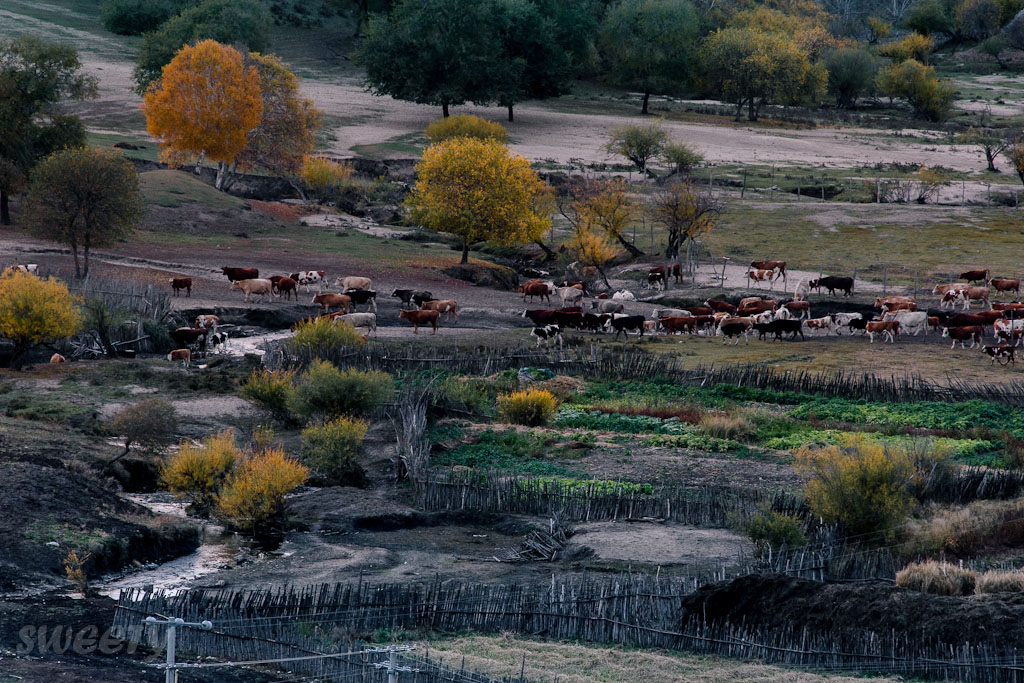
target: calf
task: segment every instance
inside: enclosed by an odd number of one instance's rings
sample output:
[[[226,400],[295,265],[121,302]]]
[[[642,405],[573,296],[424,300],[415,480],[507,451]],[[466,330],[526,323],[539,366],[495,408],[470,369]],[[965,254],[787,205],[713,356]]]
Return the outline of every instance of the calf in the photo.
[[[273,285],[269,279],[243,279],[243,280],[233,280],[229,289],[243,292],[245,302],[249,301],[250,296],[255,295],[260,297],[261,303],[265,297],[272,295]]]
[[[971,270],[960,273],[959,278],[968,282],[968,283],[985,281],[989,279],[989,272],[988,268],[983,270]]]
[[[327,293],[321,293],[313,296],[312,303],[320,305],[325,313],[332,308],[342,309],[346,314],[351,312],[351,298],[345,294]]]
[[[182,361],[184,367],[188,367],[191,360],[191,350],[187,348],[172,350],[167,357],[168,361]]]
[[[286,299],[290,299],[294,298],[297,302],[297,287],[298,283],[292,277],[281,277],[277,280],[276,287],[278,297],[284,296]]]
[[[432,334],[436,334],[440,315],[438,311],[434,310],[403,310],[399,312],[399,319],[406,319],[414,326],[414,334],[418,334],[418,329],[419,325],[431,324],[433,330]]]
[[[612,328],[616,331],[615,339],[618,339],[619,334],[625,334],[628,340],[628,331],[632,330],[637,331],[638,336],[642,337],[644,333],[644,328],[643,324],[645,320],[644,316],[640,315],[630,315],[610,319],[610,323]]]
[[[808,288],[820,290],[823,287],[827,289],[830,296],[834,296],[836,290],[842,290],[845,296],[850,296],[854,286],[854,280],[852,277],[838,276],[826,276],[815,280],[810,280],[808,284]]]
[[[190,297],[192,285],[192,279],[187,277],[182,278],[170,278],[170,284],[175,297],[179,296],[180,290],[186,290],[186,297]]]
[[[897,321],[866,321],[865,329],[870,339],[870,343],[873,343],[874,334],[881,334],[883,337],[883,343],[887,337],[890,343],[894,343],[894,337],[899,335],[900,327],[900,323]]]
[[[446,316],[445,320],[450,320],[453,315],[457,321],[459,310],[458,303],[454,300],[435,300],[422,302],[421,310],[436,310],[439,314],[443,312]]]
[[[222,267],[221,269],[224,275],[232,282],[250,279],[257,279],[259,276],[259,272],[257,268]]]
[[[553,324],[540,327],[534,327],[529,335],[533,337],[537,340],[536,348],[540,348],[542,344],[546,345],[557,341],[560,349],[562,347],[563,339],[561,330],[558,325]]]
[[[1000,365],[1015,364],[1015,347],[1012,345],[997,345],[993,346],[987,345],[982,347],[982,351],[991,357],[992,364],[998,361]]]
[[[962,326],[960,327],[947,327],[943,328],[942,338],[952,338],[951,349],[955,348],[957,341],[959,341],[963,350],[964,342],[970,339],[971,343],[970,349],[981,345],[983,329],[981,326]]]

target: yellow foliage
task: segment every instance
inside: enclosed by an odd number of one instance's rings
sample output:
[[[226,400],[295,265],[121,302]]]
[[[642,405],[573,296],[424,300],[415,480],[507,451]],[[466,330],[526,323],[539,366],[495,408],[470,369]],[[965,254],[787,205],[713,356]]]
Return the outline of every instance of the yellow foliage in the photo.
[[[73,583],[83,597],[87,597],[89,594],[88,580],[84,570],[84,565],[91,557],[93,553],[87,553],[84,555],[79,555],[76,549],[72,549],[67,554],[64,561],[66,574],[69,581]]]
[[[626,182],[620,178],[615,178],[599,185],[598,191],[578,200],[578,212],[581,218],[580,222],[587,227],[602,230],[612,237],[619,238],[636,215],[636,206],[628,195]]]
[[[1024,141],[1016,138],[1013,143],[1006,148],[1004,154],[1011,163],[1021,179],[1024,181]]]
[[[413,219],[427,228],[456,235],[463,240],[463,263],[467,262],[469,244],[485,240],[507,245],[538,240],[550,225],[551,217],[542,210],[543,200],[549,193],[547,186],[531,168],[528,160],[509,151],[507,147],[497,141],[458,137],[433,145],[425,151],[417,167],[417,182],[406,203],[411,208]]]
[[[201,515],[207,514],[215,507],[218,491],[240,456],[240,452],[235,443],[233,434],[229,429],[207,437],[198,447],[189,442],[183,442],[178,453],[170,458],[161,469],[160,482],[163,487],[173,492],[191,497],[192,510]]]
[[[897,572],[895,579],[896,585],[913,590],[937,595],[952,596],[970,595],[974,593],[978,577],[976,572],[950,563],[928,560],[923,562],[912,564]]]
[[[340,485],[351,484],[351,478],[361,478],[361,471],[356,461],[362,447],[362,443],[369,426],[368,421],[343,415],[322,424],[311,424],[302,431],[302,458],[314,471],[325,485]]]
[[[537,389],[528,389],[521,391],[515,392],[498,396],[497,405],[499,415],[508,423],[530,426],[538,426],[547,423],[554,415],[558,406],[558,399],[549,391]]]
[[[314,353],[327,352],[339,345],[352,346],[360,346],[365,344],[365,339],[349,322],[324,317],[319,317],[311,321],[301,322],[295,327],[294,335],[287,342],[293,350],[308,348]]]
[[[258,537],[272,530],[273,525],[283,519],[285,512],[285,496],[308,479],[309,470],[295,459],[288,457],[281,449],[272,449],[251,456],[244,460],[227,481],[219,497],[219,513],[241,531]]]
[[[879,40],[887,38],[891,34],[892,28],[891,24],[877,17],[872,16],[867,19],[867,23],[872,35],[871,42],[876,42]]]
[[[618,255],[619,251],[606,233],[589,226],[577,226],[574,231],[573,236],[569,244],[569,249],[575,253],[577,260],[586,266],[593,266],[603,273],[603,267]]]
[[[796,468],[807,477],[805,492],[812,512],[829,522],[839,522],[847,533],[864,543],[877,543],[892,539],[915,503],[909,487],[915,476],[914,455],[904,448],[866,439],[860,435],[853,435],[840,446],[830,446],[820,449],[802,448],[796,455]]]
[[[447,117],[429,124],[425,130],[426,137],[432,143],[438,143],[456,137],[472,137],[480,139],[491,139],[501,143],[506,143],[508,138],[507,130],[499,123],[488,121],[480,117],[466,114],[460,114]]]
[[[65,283],[54,277],[43,279],[29,273],[7,269],[0,276],[0,338],[6,338],[15,343],[17,355],[39,344],[50,343],[69,337],[79,332],[82,326],[81,299],[70,294]]]
[[[242,55],[235,49],[212,40],[203,40],[192,46],[184,46],[163,70],[161,79],[152,85],[141,107],[147,118],[147,132],[163,141],[162,157],[172,164],[180,163],[185,157],[202,155],[213,161],[232,163],[248,144],[247,134],[261,123],[263,108],[259,73],[255,67],[245,67]]]
[[[879,55],[892,59],[896,64],[911,59],[927,64],[928,59],[934,48],[934,38],[930,36],[925,36],[915,32],[900,40],[890,43],[879,48]]]
[[[946,117],[956,96],[956,90],[950,83],[937,77],[934,68],[924,64],[915,59],[907,59],[888,66],[880,70],[876,80],[879,93],[889,97],[904,97],[915,110],[915,113],[934,121],[940,121]]]
[[[300,173],[301,180],[314,192],[319,195],[339,192],[348,186],[354,169],[350,163],[338,163],[324,157],[307,155],[303,161]]]

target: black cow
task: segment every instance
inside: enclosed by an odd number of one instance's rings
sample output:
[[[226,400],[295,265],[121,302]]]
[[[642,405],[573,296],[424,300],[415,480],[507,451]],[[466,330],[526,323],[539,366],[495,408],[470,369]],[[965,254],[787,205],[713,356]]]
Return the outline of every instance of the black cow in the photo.
[[[795,340],[798,333],[802,339],[806,339],[803,333],[803,325],[801,319],[790,319],[786,320],[778,319],[768,323],[768,332],[775,334],[776,340],[781,340],[783,334],[791,334],[791,339]]]
[[[595,332],[600,332],[604,330],[611,318],[611,314],[603,314],[585,313],[583,316],[583,328]]]
[[[367,305],[367,310],[377,311],[376,297],[377,293],[371,290],[364,290],[348,289],[343,292],[345,295],[350,297],[353,305]]]
[[[864,317],[857,319],[851,319],[847,325],[851,333],[855,330],[859,330],[865,333],[867,324],[870,320]]]
[[[835,290],[842,290],[845,296],[850,296],[854,285],[854,281],[852,277],[838,276],[826,276],[816,280],[810,280],[808,284],[809,288],[820,290],[820,288],[825,287],[831,296],[835,296]]]
[[[531,336],[537,339],[537,347],[539,348],[543,342],[544,344],[557,340],[560,348],[562,347],[562,336],[560,326],[552,324],[539,327],[534,327],[531,332]]]
[[[435,299],[430,291],[419,291],[408,289],[395,289],[391,296],[402,300],[402,308],[413,302],[418,309],[424,301],[430,301]]]
[[[557,325],[564,329],[581,329],[583,325],[583,316],[581,312],[562,309],[555,311],[555,320]]]
[[[612,328],[616,331],[616,341],[618,338],[619,334],[625,334],[628,339],[628,331],[633,330],[638,331],[638,336],[643,336],[645,319],[643,315],[630,315],[616,318],[612,318],[611,323]]]
[[[740,335],[743,335],[745,339],[745,343],[749,343],[749,339],[746,338],[747,326],[744,322],[729,322],[721,325],[719,329],[724,338],[723,340],[723,344],[727,343],[728,339],[732,338],[736,338],[736,344],[738,344]]]

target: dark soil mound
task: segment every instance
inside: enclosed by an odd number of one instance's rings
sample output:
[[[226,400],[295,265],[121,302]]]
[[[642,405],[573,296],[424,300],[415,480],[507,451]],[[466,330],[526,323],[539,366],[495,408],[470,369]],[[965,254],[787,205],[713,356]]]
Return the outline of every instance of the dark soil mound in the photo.
[[[849,583],[824,583],[779,575],[746,576],[727,583],[706,586],[681,601],[689,616],[702,618],[712,623],[730,622],[781,630],[786,629],[850,634],[871,631],[882,635],[892,633],[918,637],[925,642],[990,644],[1006,649],[1024,647],[1024,632],[1020,628],[1024,615],[1024,594],[1008,594],[956,597],[937,596],[904,589],[885,582]]]

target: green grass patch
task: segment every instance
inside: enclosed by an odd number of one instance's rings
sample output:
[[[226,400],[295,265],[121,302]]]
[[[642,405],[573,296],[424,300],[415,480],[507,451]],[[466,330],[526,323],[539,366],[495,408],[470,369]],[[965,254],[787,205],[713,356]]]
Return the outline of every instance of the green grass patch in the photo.
[[[140,185],[146,202],[166,207],[176,207],[186,204],[199,204],[208,209],[215,211],[230,212],[249,208],[246,201],[217,190],[191,174],[176,170],[163,169],[140,173]]]
[[[976,400],[953,403],[929,402],[888,403],[849,400],[838,398],[808,398],[789,412],[788,416],[800,420],[812,419],[828,422],[914,427],[927,429],[960,431],[974,429],[1006,430],[1017,436],[1024,435],[1024,411],[1007,406]]]
[[[560,438],[534,432],[521,432],[511,428],[501,431],[488,429],[478,434],[474,442],[462,444],[446,452],[432,456],[431,461],[433,465],[442,467],[461,466],[484,470],[505,470],[521,474],[550,475],[573,475],[572,471],[552,460],[578,458],[583,450],[559,444]],[[448,438],[461,438],[453,435],[465,433],[456,431],[441,431],[435,427],[431,435],[432,440],[444,440]]]

